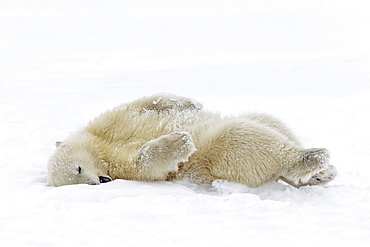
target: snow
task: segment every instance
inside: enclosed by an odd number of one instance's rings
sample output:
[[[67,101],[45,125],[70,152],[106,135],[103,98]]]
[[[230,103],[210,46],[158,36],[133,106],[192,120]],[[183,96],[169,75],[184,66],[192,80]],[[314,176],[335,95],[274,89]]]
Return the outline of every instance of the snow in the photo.
[[[370,165],[370,135],[368,129],[370,125],[370,19],[367,1],[321,0],[306,1],[300,0],[264,0],[236,1],[206,0],[170,1],[118,0],[96,1],[75,0],[53,1],[2,0],[0,11],[0,192],[2,196],[0,216],[0,246],[250,246],[311,246],[368,246],[370,242]],[[281,183],[271,183],[259,189],[217,180],[210,186],[196,184],[192,181],[162,182],[153,183],[118,180],[97,186],[77,185],[54,188],[46,186],[46,162],[54,149],[54,143],[86,125],[88,121],[104,111],[122,103],[159,92],[170,92],[203,101],[206,109],[230,115],[246,112],[267,112],[278,116],[290,125],[307,147],[327,147],[331,152],[331,161],[338,169],[339,176],[326,187],[306,187],[297,189]]]

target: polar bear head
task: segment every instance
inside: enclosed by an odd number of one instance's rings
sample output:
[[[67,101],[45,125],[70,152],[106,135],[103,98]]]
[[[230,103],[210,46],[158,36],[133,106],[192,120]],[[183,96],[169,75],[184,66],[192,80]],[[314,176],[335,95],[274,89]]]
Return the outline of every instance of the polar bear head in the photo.
[[[111,179],[101,168],[101,162],[94,151],[91,140],[87,140],[86,136],[82,134],[75,134],[66,139],[64,142],[57,142],[56,145],[57,148],[53,155],[49,158],[47,167],[48,169],[48,184],[52,186],[57,186],[75,184],[86,184],[95,185],[111,181]]]

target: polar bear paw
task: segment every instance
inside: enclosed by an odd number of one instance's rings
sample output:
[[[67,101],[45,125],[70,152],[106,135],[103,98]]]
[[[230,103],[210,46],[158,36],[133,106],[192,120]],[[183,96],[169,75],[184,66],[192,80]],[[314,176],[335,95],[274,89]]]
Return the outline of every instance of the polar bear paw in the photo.
[[[322,148],[312,148],[303,150],[301,154],[301,162],[300,162],[290,170],[285,175],[280,177],[280,179],[289,184],[293,186],[298,188],[302,186],[313,185],[324,185],[329,182],[333,180],[337,175],[337,171],[334,166],[329,164],[330,154],[326,149]]]
[[[179,162],[186,162],[191,154],[195,152],[196,150],[194,143],[190,134],[186,132],[176,132],[166,136],[167,141],[169,142],[168,144],[170,145],[168,149],[169,152],[168,155],[173,158]]]
[[[336,177],[337,173],[337,169],[332,165],[327,165],[329,166],[325,169],[315,174],[308,180],[307,185],[324,185],[329,182],[333,180]]]
[[[145,98],[145,100],[139,103],[139,106],[141,106],[145,113],[147,111],[152,111],[163,112],[165,113],[171,111],[179,111],[194,110],[199,111],[203,108],[202,104],[194,100],[187,98],[168,94],[165,94],[161,95],[155,95],[151,97]]]
[[[303,151],[303,165],[310,168],[318,166],[322,166],[328,163],[330,156],[329,152],[326,149],[322,148],[310,148],[312,149],[307,149]]]
[[[182,110],[196,110],[198,111],[202,109],[202,104],[194,100],[188,99],[183,99],[179,100],[173,99],[168,100],[173,103],[175,109]]]
[[[187,161],[190,155],[196,151],[194,143],[190,134],[186,132],[177,132],[161,136],[158,138],[148,142],[142,149],[139,158],[140,163],[144,166],[151,166],[162,167],[164,166],[168,168],[172,171],[177,171],[178,167],[178,163]]]

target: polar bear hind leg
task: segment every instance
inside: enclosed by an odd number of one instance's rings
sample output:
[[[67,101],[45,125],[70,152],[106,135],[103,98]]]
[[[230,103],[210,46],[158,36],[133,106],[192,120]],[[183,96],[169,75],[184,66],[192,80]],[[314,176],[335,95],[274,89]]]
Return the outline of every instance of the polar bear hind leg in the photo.
[[[336,177],[337,173],[336,168],[332,165],[328,165],[329,154],[326,149],[308,149],[304,151],[302,165],[298,167],[297,171],[292,171],[293,174],[301,174],[299,178],[294,178],[295,182],[291,181],[283,177],[279,178],[293,186],[298,187],[308,185],[324,185],[332,180]],[[277,131],[285,136],[299,147],[302,147],[301,143],[291,130],[281,121],[277,118],[271,115],[263,113],[254,113],[245,115],[246,118],[273,129]],[[320,167],[318,173],[317,170],[318,166]],[[299,172],[302,168],[304,171]],[[292,176],[287,175],[288,178]],[[311,177],[307,180],[307,177]],[[308,181],[303,183],[302,181]]]
[[[329,152],[325,149],[321,148],[303,149],[303,155],[300,164],[285,172],[285,175],[281,176],[280,179],[289,184],[293,186],[298,188],[302,186],[313,185],[324,185],[334,179],[337,174],[336,168],[332,165],[328,164],[329,158]]]
[[[279,119],[269,114],[263,113],[251,113],[243,116],[248,119],[256,122],[277,131],[288,138],[289,140],[293,142],[298,146],[302,146],[300,142],[296,136],[285,123],[284,123]]]
[[[325,169],[317,173],[313,176],[310,179],[305,185],[324,185],[329,182],[333,180],[336,176],[337,175],[337,171],[335,167],[332,165],[327,165],[329,166]]]
[[[246,119],[229,119],[229,120],[207,130],[203,135],[203,140],[197,151],[190,158],[189,166],[190,173],[207,181],[211,182],[216,179],[220,179],[245,184],[251,187],[257,187],[263,184],[276,180],[290,171],[295,171],[297,167],[301,166],[304,155],[304,151],[285,136],[273,129],[253,121]]]
[[[331,171],[324,172],[328,167],[329,152],[325,149],[303,149],[277,130],[247,119],[232,119],[213,127],[203,134],[203,145],[199,145],[199,150],[192,155],[188,164],[184,165],[188,167],[190,173],[193,177],[203,179],[208,182],[219,179],[245,184],[251,187],[257,187],[266,183],[280,179],[296,187],[298,187],[309,184],[319,184],[320,181],[325,181],[330,179],[333,175],[325,175]]]

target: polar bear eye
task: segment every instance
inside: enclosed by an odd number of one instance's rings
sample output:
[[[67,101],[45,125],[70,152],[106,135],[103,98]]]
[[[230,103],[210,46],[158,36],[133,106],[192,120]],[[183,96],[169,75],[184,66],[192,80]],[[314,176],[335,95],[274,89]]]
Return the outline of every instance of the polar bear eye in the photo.
[[[80,168],[82,167],[78,166],[78,173],[80,174],[82,169]]]

